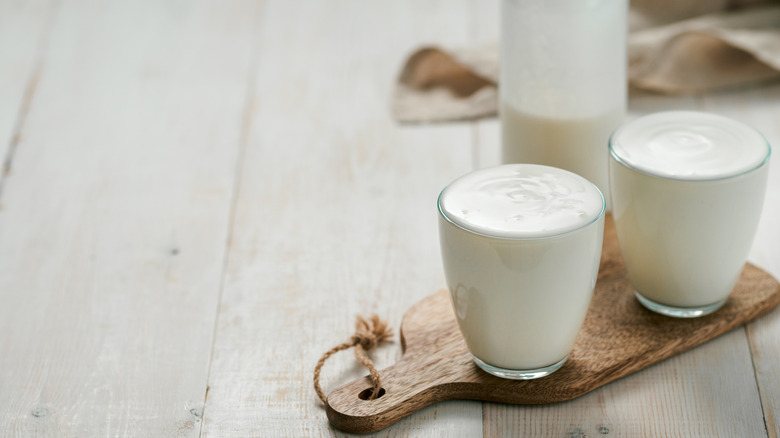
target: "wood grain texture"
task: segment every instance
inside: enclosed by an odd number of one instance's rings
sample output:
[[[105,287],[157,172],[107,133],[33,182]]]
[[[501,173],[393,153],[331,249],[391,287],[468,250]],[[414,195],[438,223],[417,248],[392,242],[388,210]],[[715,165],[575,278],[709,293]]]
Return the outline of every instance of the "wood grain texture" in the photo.
[[[1,0],[0,5],[0,165],[4,165],[3,176],[9,171],[12,159],[11,154],[20,139],[20,130],[24,122],[38,80],[45,48],[48,43],[53,14],[57,11],[55,0],[37,0],[25,1]]]
[[[224,256],[248,71],[252,25],[251,2],[225,4],[205,1],[180,2],[63,0],[51,23],[50,41],[16,151],[12,173],[5,179],[0,217],[0,437],[198,437]]]
[[[360,399],[357,395],[371,385],[366,377],[341,387],[328,394],[328,418],[335,427],[350,432],[364,433],[379,430],[420,408],[439,401],[454,399],[473,399],[516,404],[544,404],[570,400],[612,381],[628,375],[708,341],[771,311],[780,303],[780,283],[762,270],[747,264],[726,306],[713,314],[696,319],[677,319],[665,317],[644,309],[634,297],[619,251],[612,221],[608,216],[598,282],[586,320],[567,362],[561,369],[548,377],[527,381],[515,381],[498,378],[481,371],[473,362],[457,327],[447,290],[441,291],[423,300],[410,309],[402,323],[404,356],[397,364],[381,371],[383,387],[387,393],[378,399],[369,401]]]
[[[264,2],[257,37],[258,66],[254,78],[249,136],[237,202],[204,418],[203,437],[262,436],[274,437],[343,436],[328,425],[324,408],[312,389],[312,371],[321,354],[351,336],[355,315],[377,313],[397,328],[404,312],[427,291],[439,289],[444,280],[439,252],[435,204],[438,192],[451,180],[470,169],[470,132],[468,124],[402,127],[393,122],[388,101],[403,58],[418,45],[433,41],[468,42],[468,20],[464,1],[433,1],[366,2],[361,0],[302,1],[271,0]],[[457,401],[431,406],[379,435],[476,437],[482,432],[482,410],[479,404]],[[349,351],[332,357],[321,371],[324,391],[364,375]],[[386,367],[400,356],[399,349],[382,347],[372,354],[379,367]]]

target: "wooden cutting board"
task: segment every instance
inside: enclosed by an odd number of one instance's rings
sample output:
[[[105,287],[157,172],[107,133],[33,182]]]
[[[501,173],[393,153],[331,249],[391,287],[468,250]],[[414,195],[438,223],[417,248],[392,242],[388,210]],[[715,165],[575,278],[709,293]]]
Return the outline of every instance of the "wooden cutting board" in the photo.
[[[458,328],[447,291],[442,290],[418,302],[406,314],[401,325],[402,360],[381,372],[384,394],[376,400],[364,400],[358,395],[372,385],[367,377],[337,388],[328,395],[327,416],[333,426],[346,432],[365,433],[379,430],[420,409],[436,402],[454,399],[470,399],[517,404],[542,404],[570,400],[608,383],[699,345],[769,312],[780,303],[780,283],[767,273],[750,264],[746,265],[735,289],[724,307],[709,316],[692,319],[679,319],[662,316],[646,310],[635,298],[618,248],[613,221],[607,216],[599,277],[586,320],[566,364],[552,375],[540,379],[523,381],[502,379],[485,373],[474,364]]]

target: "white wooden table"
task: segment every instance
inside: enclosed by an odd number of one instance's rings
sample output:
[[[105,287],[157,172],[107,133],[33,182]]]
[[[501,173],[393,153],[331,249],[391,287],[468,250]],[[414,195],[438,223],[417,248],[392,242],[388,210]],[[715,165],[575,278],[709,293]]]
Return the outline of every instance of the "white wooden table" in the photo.
[[[405,55],[421,44],[472,45],[498,40],[497,1],[368,1],[0,0],[0,156],[5,158],[0,189],[0,437],[158,437],[341,436],[329,424],[310,384],[313,366],[321,353],[350,336],[355,314],[380,313],[397,327],[404,312],[416,301],[444,286],[438,244],[435,199],[443,185],[469,170],[498,163],[498,121],[403,127],[391,119],[388,105],[394,79]],[[780,436],[780,310],[757,322],[571,402],[535,408],[456,400],[431,406],[381,432],[378,436]],[[631,114],[674,108],[696,108],[728,115],[758,127],[774,145],[780,145],[780,83],[688,99],[632,94]],[[774,157],[764,214],[750,260],[780,278],[780,166]],[[326,391],[366,374],[347,352],[327,363],[322,381]],[[380,369],[400,358],[400,343],[382,346],[374,355]]]

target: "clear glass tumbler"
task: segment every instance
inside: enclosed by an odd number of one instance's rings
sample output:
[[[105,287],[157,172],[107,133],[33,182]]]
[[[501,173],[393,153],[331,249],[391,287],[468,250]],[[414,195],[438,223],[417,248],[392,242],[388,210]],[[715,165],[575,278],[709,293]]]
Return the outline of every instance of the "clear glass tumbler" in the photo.
[[[637,298],[648,309],[672,317],[696,317],[712,313],[725,304],[742,271],[757,228],[764,200],[771,149],[765,138],[755,130],[735,120],[712,114],[688,111],[670,111],[641,117],[619,128],[610,139],[610,178],[613,211],[618,239],[624,261]]]
[[[596,282],[602,246],[605,205],[604,198],[594,184],[571,172],[540,165],[516,164],[478,170],[454,181],[443,190],[438,200],[440,241],[445,275],[459,326],[476,364],[488,373],[509,379],[531,379],[545,376],[560,368],[566,361],[585,318]]]

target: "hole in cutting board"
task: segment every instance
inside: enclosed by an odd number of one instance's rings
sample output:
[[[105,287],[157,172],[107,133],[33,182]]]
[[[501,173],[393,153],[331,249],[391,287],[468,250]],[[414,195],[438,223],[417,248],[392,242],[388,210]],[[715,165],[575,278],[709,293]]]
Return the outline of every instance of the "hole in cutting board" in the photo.
[[[358,396],[361,400],[369,400],[373,390],[373,388],[367,388],[359,393]],[[377,395],[376,399],[381,398],[386,392],[384,388],[380,388],[380,389]]]

